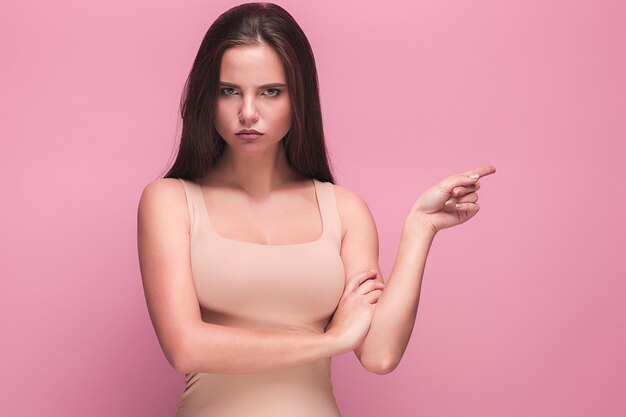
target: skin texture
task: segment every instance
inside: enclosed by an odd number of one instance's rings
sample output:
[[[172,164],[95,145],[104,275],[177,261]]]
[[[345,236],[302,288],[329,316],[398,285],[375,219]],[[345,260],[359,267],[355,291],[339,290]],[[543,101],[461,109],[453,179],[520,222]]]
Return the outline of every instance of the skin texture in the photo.
[[[191,274],[189,255],[189,221],[184,191],[176,179],[161,179],[148,184],[143,191],[138,208],[138,248],[142,279],[149,313],[163,351],[172,365],[181,372],[247,373],[288,368],[353,350],[365,369],[380,374],[388,373],[397,366],[407,346],[415,320],[425,262],[432,241],[439,230],[460,224],[472,218],[478,211],[477,199],[478,179],[468,177],[476,172],[481,177],[495,172],[495,167],[487,166],[450,176],[424,192],[411,208],[405,221],[397,258],[386,285],[378,267],[378,238],[375,223],[367,204],[354,192],[343,186],[334,185],[342,228],[341,256],[346,272],[346,288],[325,333],[251,331],[202,322]],[[261,88],[269,84],[286,84],[284,69],[276,53],[265,44],[234,47],[225,52],[220,69],[220,80],[225,83],[217,103],[216,128],[227,144],[224,154],[206,177],[197,180],[203,187],[207,207],[220,207],[209,214],[216,231],[227,238],[255,243],[279,245],[313,241],[320,235],[321,227],[312,181],[296,172],[287,162],[279,142],[292,125],[287,87]],[[234,134],[243,129],[255,129],[264,135],[253,142],[242,140]],[[462,203],[461,207],[444,204],[448,200]],[[461,190],[458,196],[451,195],[455,189]]]

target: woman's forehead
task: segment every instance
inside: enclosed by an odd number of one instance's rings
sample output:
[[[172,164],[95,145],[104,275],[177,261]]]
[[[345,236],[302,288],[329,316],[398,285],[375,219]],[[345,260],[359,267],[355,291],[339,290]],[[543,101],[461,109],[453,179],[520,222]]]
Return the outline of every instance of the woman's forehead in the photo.
[[[227,83],[236,84],[242,86],[246,85],[259,86],[272,83],[286,83],[283,65],[277,53],[270,47],[265,44],[258,45],[241,45],[230,48],[225,51],[222,58],[220,70],[220,81]]]

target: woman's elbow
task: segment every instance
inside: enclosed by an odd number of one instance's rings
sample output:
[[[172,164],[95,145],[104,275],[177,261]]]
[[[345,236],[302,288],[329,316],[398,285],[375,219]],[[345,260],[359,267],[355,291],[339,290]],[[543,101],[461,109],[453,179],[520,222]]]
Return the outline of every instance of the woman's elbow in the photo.
[[[175,346],[169,346],[169,348],[164,348],[164,353],[168,361],[173,368],[178,372],[182,374],[186,374],[190,372],[192,367],[190,362],[191,356],[189,350],[185,347],[183,343],[180,343]]]
[[[182,374],[186,374],[190,372],[190,366],[189,366],[187,358],[182,355],[171,358],[169,361],[173,368],[178,372]]]
[[[399,363],[399,359],[390,357],[386,358],[375,358],[375,360],[366,361],[368,360],[361,361],[362,366],[368,371],[372,373],[380,375],[384,375],[389,373],[393,371],[397,367]]]

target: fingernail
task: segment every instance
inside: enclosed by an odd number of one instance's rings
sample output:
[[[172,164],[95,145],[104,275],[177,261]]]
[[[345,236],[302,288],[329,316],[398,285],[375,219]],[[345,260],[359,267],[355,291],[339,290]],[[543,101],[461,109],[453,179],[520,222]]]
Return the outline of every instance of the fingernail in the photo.
[[[445,202],[445,206],[451,206],[449,205],[453,204],[453,200],[450,199]]]
[[[470,177],[469,178],[473,179],[477,179],[479,178],[479,174],[472,174],[468,176]]]
[[[456,203],[456,208],[458,208],[459,209],[463,207],[463,205],[459,203],[457,205]]]
[[[454,196],[455,195],[457,196],[461,194],[461,190],[460,189],[456,189],[454,192]]]

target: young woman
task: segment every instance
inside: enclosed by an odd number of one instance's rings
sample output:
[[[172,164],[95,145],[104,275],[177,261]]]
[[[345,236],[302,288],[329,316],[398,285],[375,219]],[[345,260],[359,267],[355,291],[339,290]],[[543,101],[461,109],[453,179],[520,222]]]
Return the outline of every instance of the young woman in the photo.
[[[183,130],[178,156],[167,175],[145,186],[138,208],[138,246],[142,278],[149,312],[162,349],[172,366],[186,376],[187,385],[177,410],[177,416],[298,417],[340,417],[330,382],[330,357],[353,350],[364,368],[379,375],[392,371],[401,359],[413,328],[427,253],[437,231],[465,222],[477,213],[478,179],[496,171],[491,165],[448,177],[426,191],[412,206],[405,221],[397,260],[386,286],[379,271],[377,234],[374,221],[364,201],[351,190],[335,184],[326,155],[314,57],[304,33],[285,9],[271,3],[251,3],[232,8],[215,20],[204,38],[186,84],[182,107]]]

